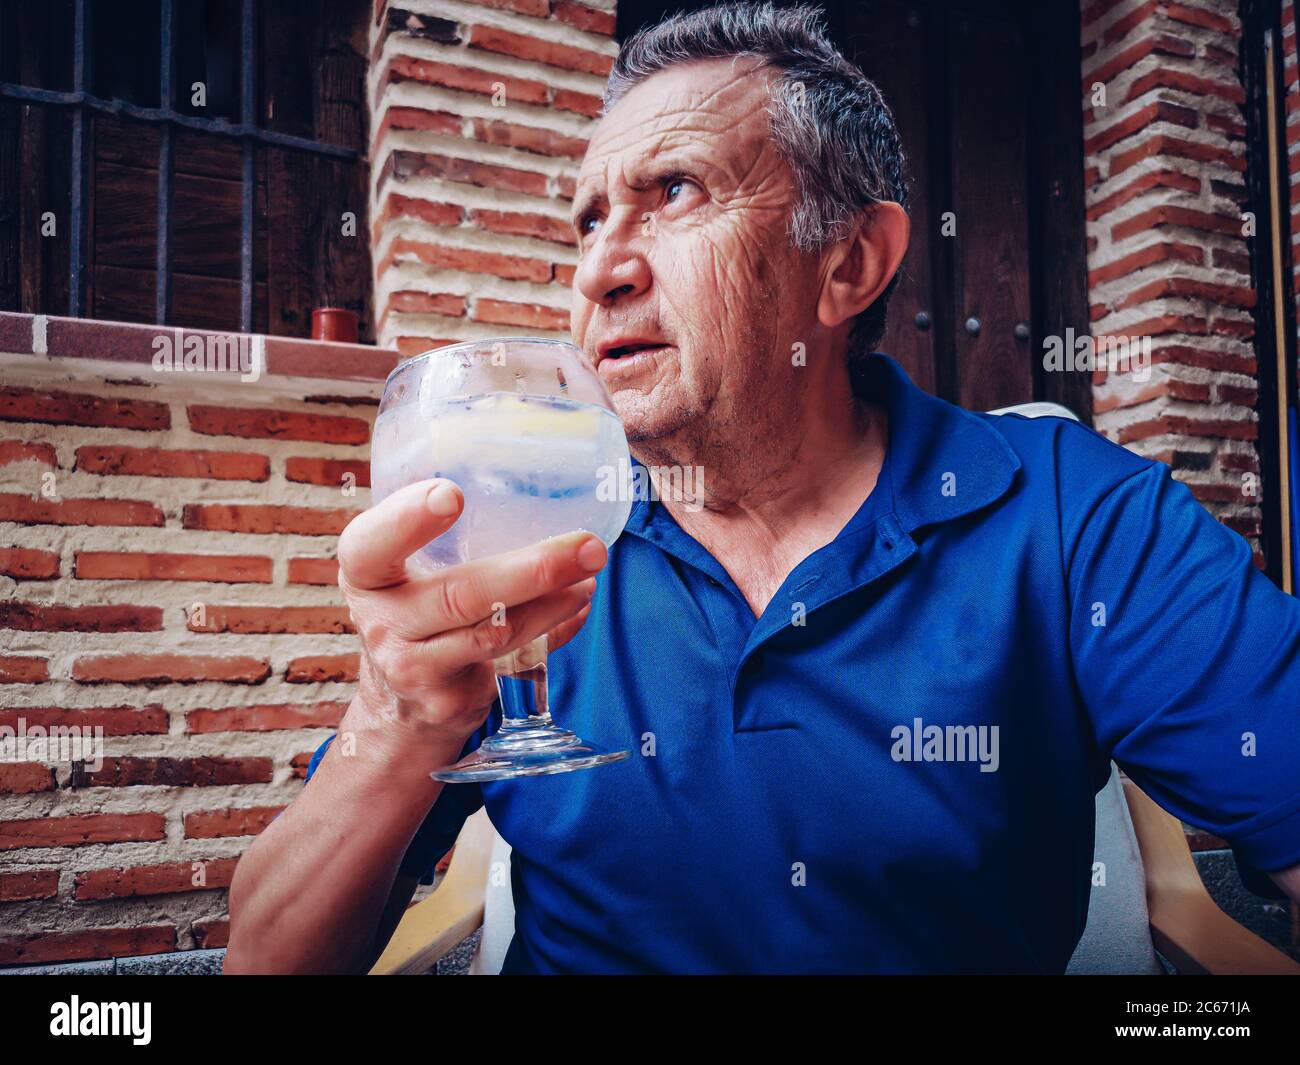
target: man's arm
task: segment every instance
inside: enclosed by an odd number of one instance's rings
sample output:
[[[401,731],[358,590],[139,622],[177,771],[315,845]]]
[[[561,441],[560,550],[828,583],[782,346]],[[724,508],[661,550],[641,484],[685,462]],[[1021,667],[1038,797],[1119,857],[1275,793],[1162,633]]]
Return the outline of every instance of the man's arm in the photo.
[[[1165,466],[1127,462],[1132,472],[1100,493],[1088,488],[1099,480],[1096,470],[1116,465],[1110,456],[1091,454],[1103,442],[1080,439],[1066,462],[1092,468],[1071,468],[1064,496],[1077,501],[1068,506],[1063,527],[1071,611],[1071,651],[1075,675],[1101,751],[1119,764],[1155,802],[1178,818],[1229,841],[1239,860],[1257,871],[1286,871],[1300,862],[1300,600],[1281,592],[1255,567],[1247,541],[1215,520]]]
[[[231,927],[226,972],[364,972],[385,945],[411,893],[407,877],[399,878],[404,855],[444,786],[430,778],[431,771],[456,760],[469,736],[483,725],[497,692],[492,660],[547,634],[556,648],[572,637],[586,619],[597,573],[608,558],[603,543],[589,533],[568,534],[525,549],[434,571],[406,567],[408,557],[452,526],[464,501],[452,482],[436,481],[407,486],[359,516],[345,530],[339,542],[339,582],[363,645],[359,686],[339,729],[346,743],[332,743],[300,797],[267,827],[240,860],[230,890]]]

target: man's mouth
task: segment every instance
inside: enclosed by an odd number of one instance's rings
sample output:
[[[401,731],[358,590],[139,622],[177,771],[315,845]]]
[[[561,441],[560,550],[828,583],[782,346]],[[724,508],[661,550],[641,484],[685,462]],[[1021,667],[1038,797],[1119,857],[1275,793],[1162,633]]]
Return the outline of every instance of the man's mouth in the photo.
[[[611,348],[604,355],[604,359],[619,359],[626,358],[647,352],[660,350],[668,346],[664,344],[638,343],[632,343]]]

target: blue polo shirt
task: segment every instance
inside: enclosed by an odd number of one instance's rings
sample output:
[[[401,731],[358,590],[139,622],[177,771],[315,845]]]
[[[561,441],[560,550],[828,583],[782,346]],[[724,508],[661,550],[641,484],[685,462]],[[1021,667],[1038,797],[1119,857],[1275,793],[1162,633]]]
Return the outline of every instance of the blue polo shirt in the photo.
[[[925,394],[885,355],[872,355],[859,387],[889,408],[888,453],[876,488],[836,538],[796,566],[758,619],[724,568],[655,501],[638,502],[600,577],[591,615],[579,636],[550,657],[552,709],[558,721],[603,748],[633,750],[626,762],[559,776],[445,787],[408,850],[403,869],[426,873],[481,804],[511,847],[516,929],[505,972],[1063,972],[1086,922],[1093,851],[1094,799],[1114,758],[1154,800],[1183,820],[1227,839],[1250,866],[1273,871],[1300,862],[1300,602],[1280,592],[1255,568],[1247,542],[1214,520],[1163,465],[1144,459],[1065,419],[973,414]]]

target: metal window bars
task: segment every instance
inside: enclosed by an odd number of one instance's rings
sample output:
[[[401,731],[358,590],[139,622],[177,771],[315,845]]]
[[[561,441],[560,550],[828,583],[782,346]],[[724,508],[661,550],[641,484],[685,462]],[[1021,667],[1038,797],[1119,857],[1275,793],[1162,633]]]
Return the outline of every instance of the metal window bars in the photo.
[[[170,314],[172,287],[170,260],[174,174],[174,133],[178,126],[236,140],[241,144],[240,330],[253,331],[253,258],[256,147],[263,146],[287,149],[340,160],[357,161],[362,157],[356,150],[262,128],[258,125],[257,88],[257,0],[243,0],[241,7],[240,52],[240,122],[181,114],[176,109],[175,0],[160,0],[160,107],[144,107],[122,100],[101,98],[90,92],[92,44],[91,0],[75,0],[73,92],[60,92],[0,81],[0,97],[39,104],[72,107],[71,154],[69,316],[84,317],[88,239],[87,224],[90,167],[88,132],[93,111],[158,125],[160,132],[157,222],[155,314],[157,324],[166,324]]]

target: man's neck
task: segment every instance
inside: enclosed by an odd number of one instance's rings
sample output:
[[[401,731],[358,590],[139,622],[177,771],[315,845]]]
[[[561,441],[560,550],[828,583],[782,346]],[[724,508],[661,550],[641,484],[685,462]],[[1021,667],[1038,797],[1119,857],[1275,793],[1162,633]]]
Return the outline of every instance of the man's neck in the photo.
[[[876,485],[888,441],[888,417],[884,406],[857,400],[848,389],[834,397],[804,397],[822,413],[749,434],[746,440],[712,441],[686,458],[704,473],[703,499],[661,498],[677,524],[710,552],[729,573],[758,617],[792,570],[813,552],[831,542],[851,519]],[[679,464],[685,456],[673,449]]]

